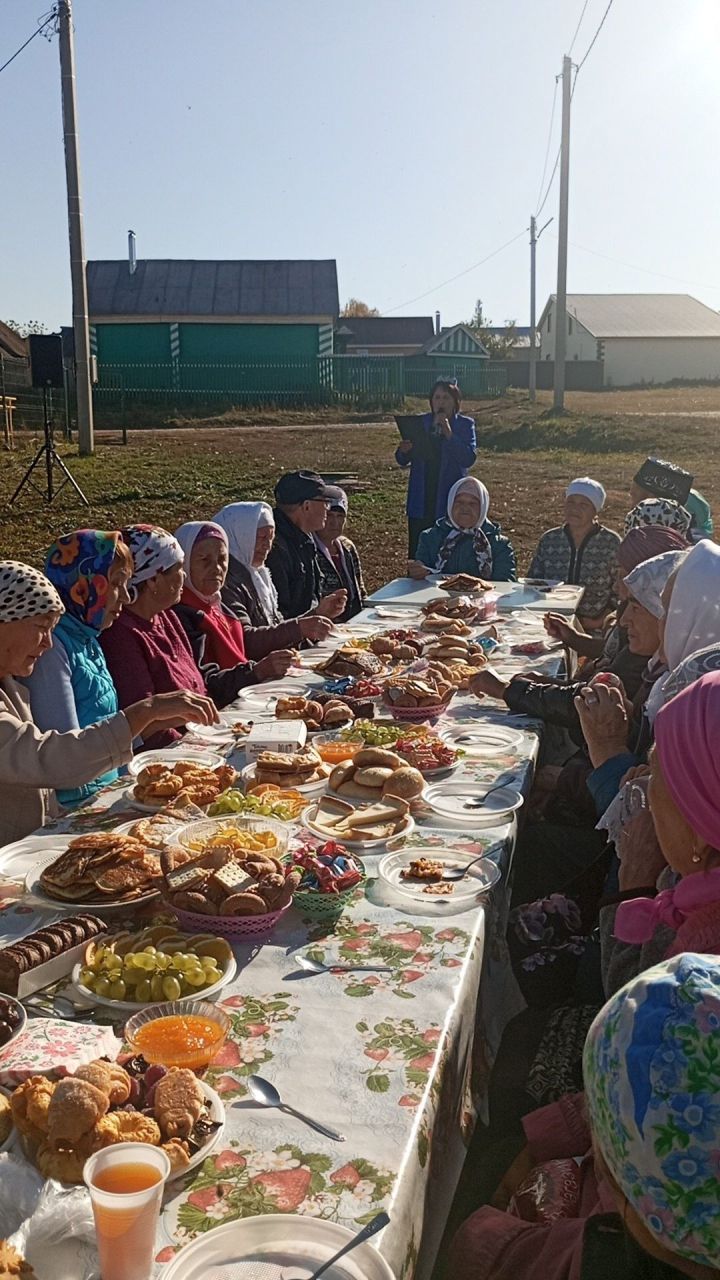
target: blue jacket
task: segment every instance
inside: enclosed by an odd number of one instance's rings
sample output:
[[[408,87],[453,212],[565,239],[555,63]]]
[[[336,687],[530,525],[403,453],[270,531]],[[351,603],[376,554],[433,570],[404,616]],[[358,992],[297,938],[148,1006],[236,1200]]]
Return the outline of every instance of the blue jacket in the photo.
[[[500,581],[516,581],[516,559],[514,549],[509,539],[501,533],[499,525],[487,519],[482,526],[491,548],[493,564],[491,580]],[[417,545],[416,558],[430,568],[435,568],[440,548],[453,527],[446,517],[437,521],[433,527],[422,532]],[[474,553],[472,535],[467,535],[457,541],[443,569],[449,574],[464,573],[477,577],[479,570]]]
[[[441,441],[436,510],[436,518],[446,515],[448,495],[453,484],[466,475],[476,460],[476,440],[474,419],[456,413],[450,421],[452,437]],[[425,514],[425,461],[413,458],[413,450],[403,454],[398,450],[394,456],[401,467],[411,466],[407,496],[407,516],[411,519],[422,519]],[[424,417],[424,430],[428,436],[433,420],[433,414],[429,411]]]
[[[116,714],[119,708],[117,693],[102,650],[97,632],[69,614],[64,614],[58,623],[53,636],[53,649],[40,659],[33,674],[27,681],[35,723],[43,730],[56,729],[63,731],[73,728],[83,728]],[[58,790],[56,794],[61,804],[71,807],[93,796],[98,790],[119,777],[115,770],[87,784],[71,790]]]

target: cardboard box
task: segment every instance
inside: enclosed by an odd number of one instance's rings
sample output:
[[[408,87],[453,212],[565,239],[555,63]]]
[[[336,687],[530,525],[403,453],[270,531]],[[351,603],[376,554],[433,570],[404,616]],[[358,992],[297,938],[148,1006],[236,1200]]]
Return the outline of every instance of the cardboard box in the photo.
[[[248,763],[254,763],[263,751],[269,751],[290,755],[302,750],[305,746],[307,738],[307,729],[305,723],[299,720],[278,720],[274,721],[260,722],[254,724],[245,742],[246,759]]]

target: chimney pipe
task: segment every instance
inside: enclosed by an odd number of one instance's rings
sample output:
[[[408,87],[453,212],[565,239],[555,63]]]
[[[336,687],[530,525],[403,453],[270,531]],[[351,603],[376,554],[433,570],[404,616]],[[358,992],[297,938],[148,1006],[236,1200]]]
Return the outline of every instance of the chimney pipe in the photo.
[[[439,335],[441,331],[441,317],[439,309],[435,314],[435,331],[436,335]]]
[[[136,255],[136,238],[134,230],[128,230],[128,266],[129,274],[132,275],[135,273],[137,264]]]

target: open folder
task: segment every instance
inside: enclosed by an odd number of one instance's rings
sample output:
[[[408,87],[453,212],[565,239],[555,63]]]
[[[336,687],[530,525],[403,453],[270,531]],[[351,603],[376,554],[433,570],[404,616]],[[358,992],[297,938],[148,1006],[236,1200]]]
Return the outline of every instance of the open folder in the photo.
[[[424,426],[424,415],[395,415],[395,420],[402,439],[412,442],[415,456],[421,461],[428,452],[428,438]]]

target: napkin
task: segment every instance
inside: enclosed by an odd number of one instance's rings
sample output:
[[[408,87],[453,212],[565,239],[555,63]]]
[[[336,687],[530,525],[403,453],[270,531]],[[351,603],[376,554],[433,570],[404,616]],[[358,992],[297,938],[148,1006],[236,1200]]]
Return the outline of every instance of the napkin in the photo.
[[[78,1067],[100,1057],[116,1058],[123,1044],[111,1028],[87,1023],[47,1018],[36,1018],[29,1021],[24,1031],[0,1055],[0,1084],[11,1089],[35,1074],[58,1078],[75,1072]]]

